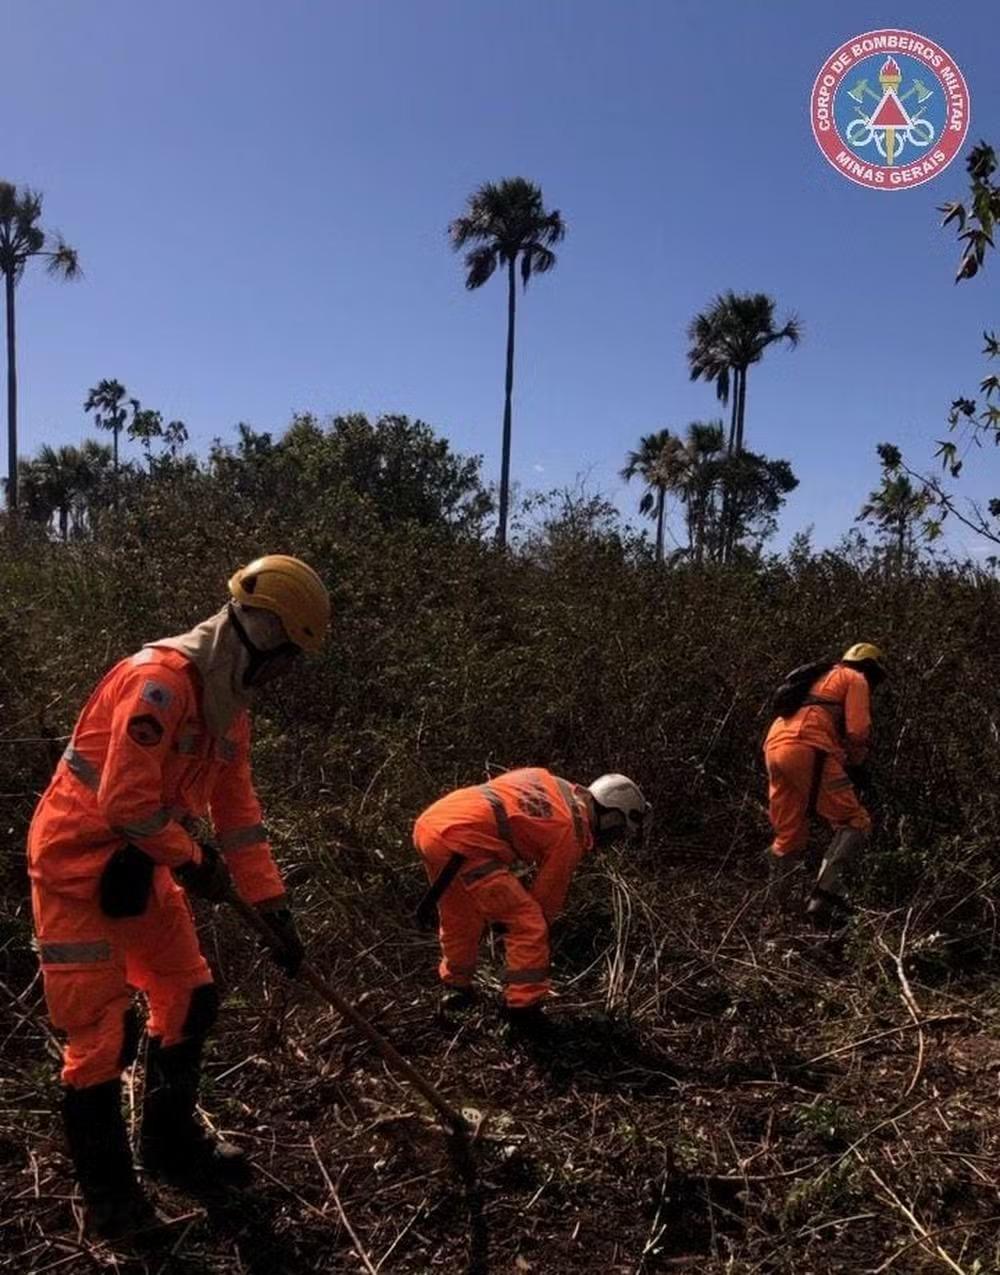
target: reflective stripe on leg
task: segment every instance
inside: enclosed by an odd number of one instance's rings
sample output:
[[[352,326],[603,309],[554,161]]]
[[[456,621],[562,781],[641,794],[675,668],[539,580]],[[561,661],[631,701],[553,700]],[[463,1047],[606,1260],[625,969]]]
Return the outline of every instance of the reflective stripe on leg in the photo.
[[[503,975],[503,980],[507,985],[548,983],[550,975],[550,968],[546,966],[534,969],[524,968],[509,970]]]
[[[843,877],[865,845],[867,838],[866,833],[860,829],[848,827],[837,829],[831,841],[821,865],[816,883],[818,891],[841,898],[845,893]]]

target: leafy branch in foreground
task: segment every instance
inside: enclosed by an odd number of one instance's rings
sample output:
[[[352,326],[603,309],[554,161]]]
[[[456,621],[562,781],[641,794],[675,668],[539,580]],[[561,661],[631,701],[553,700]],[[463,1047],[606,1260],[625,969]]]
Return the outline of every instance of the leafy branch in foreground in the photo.
[[[987,250],[995,248],[994,231],[1000,215],[1000,186],[995,179],[999,161],[995,149],[983,140],[969,152],[965,163],[971,182],[968,206],[959,200],[945,204],[939,210],[945,214],[942,226],[955,222],[963,252],[955,282],[972,279],[985,264]],[[962,395],[953,400],[947,415],[948,426],[954,437],[937,440],[935,456],[951,479],[959,479],[971,448],[989,440],[1000,446],[1000,376],[991,372],[979,384],[980,399]],[[976,501],[966,500],[964,510],[938,477],[917,472],[906,464],[899,449],[891,444],[881,444],[878,450],[888,479],[908,477],[920,483],[920,493],[935,513],[925,521],[924,530],[928,540],[940,534],[944,519],[951,516],[975,534],[993,544],[1000,545],[1000,498],[989,499],[984,507]],[[1000,357],[1000,338],[995,331],[984,331],[984,355],[989,359]]]

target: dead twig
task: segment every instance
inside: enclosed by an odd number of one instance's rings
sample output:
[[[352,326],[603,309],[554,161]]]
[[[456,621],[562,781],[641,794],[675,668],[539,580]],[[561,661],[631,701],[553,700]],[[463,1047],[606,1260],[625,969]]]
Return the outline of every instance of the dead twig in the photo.
[[[879,945],[894,963],[900,984],[901,997],[908,1010],[918,1034],[918,1051],[916,1065],[909,1084],[903,1095],[904,1100],[912,1093],[918,1082],[923,1066],[925,1047],[925,1040],[922,1028],[922,1013],[909,985],[903,962],[907,935],[912,913],[912,908],[908,910],[901,937],[898,953],[893,953],[880,934],[877,939]]]
[[[378,1275],[377,1268],[372,1265],[366,1251],[345,1212],[337,1190],[317,1150],[314,1139],[310,1137],[310,1144],[315,1159],[334,1202],[342,1223],[352,1242],[355,1251],[369,1275]]]
[[[946,1023],[969,1022],[969,1015],[945,1014],[927,1017],[919,1023],[910,1022],[860,1038],[847,1044],[825,1052],[796,1065],[793,1069],[801,1070],[814,1064],[852,1051],[865,1045],[895,1034],[913,1029],[917,1026],[937,1025]]]
[[[922,1247],[930,1246],[942,1262],[951,1270],[959,1275],[967,1275],[966,1271],[953,1260],[947,1252],[936,1243],[931,1233],[919,1220],[913,1212],[885,1182],[859,1152],[859,1157],[865,1165],[870,1176],[885,1193],[891,1203],[908,1221],[919,1237],[917,1241]]]

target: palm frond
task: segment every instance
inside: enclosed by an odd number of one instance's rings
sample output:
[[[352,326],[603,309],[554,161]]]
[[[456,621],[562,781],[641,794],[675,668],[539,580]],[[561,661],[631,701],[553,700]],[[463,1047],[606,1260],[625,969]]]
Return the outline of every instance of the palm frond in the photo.
[[[477,248],[472,250],[466,255],[465,262],[467,270],[465,285],[467,290],[474,290],[483,285],[492,275],[497,267],[498,257],[497,250],[491,245]]]
[[[76,279],[82,274],[77,250],[65,243],[61,238],[57,238],[56,247],[46,254],[48,258],[47,267],[48,273],[59,276],[66,280]]]
[[[0,180],[0,224],[7,224],[12,223],[16,215],[17,207],[17,190],[15,185],[5,180]]]
[[[521,274],[522,284],[525,289],[532,273],[547,273],[555,266],[557,258],[551,250],[535,241],[524,246],[521,251]]]

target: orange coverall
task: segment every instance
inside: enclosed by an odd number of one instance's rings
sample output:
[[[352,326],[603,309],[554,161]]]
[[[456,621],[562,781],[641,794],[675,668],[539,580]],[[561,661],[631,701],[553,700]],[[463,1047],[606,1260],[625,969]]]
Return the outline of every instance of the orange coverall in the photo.
[[[790,718],[776,718],[770,727],[764,747],[769,780],[769,814],[774,833],[772,851],[777,857],[803,850],[807,845],[809,816],[812,810],[836,828],[850,827],[868,833],[871,821],[843,767],[864,761],[871,735],[870,689],[862,672],[840,663],[814,683],[803,708]]]
[[[511,770],[483,785],[455,790],[432,805],[415,821],[414,842],[432,882],[456,852],[466,861],[439,901],[441,960],[438,973],[445,984],[455,987],[470,987],[476,969],[479,941],[486,924],[500,921],[506,928],[506,1002],[512,1007],[523,1007],[543,1000],[550,990],[549,924],[559,915],[575,868],[593,844],[590,816],[582,790],[542,768]],[[522,886],[510,868],[518,861],[538,868],[530,892]]]
[[[250,722],[246,710],[238,714],[225,737],[209,737],[200,714],[201,680],[193,664],[177,651],[148,647],[113,667],[97,687],[80,715],[71,740],[35,812],[29,832],[28,849],[34,917],[46,999],[53,1025],[67,1034],[62,1081],[73,1087],[92,1086],[117,1077],[134,1049],[130,988],[142,989],[149,1002],[148,1032],[168,1046],[211,1025],[185,1022],[196,1015],[194,989],[212,983],[212,974],[200,951],[189,904],[169,869],[202,857],[192,833],[208,812],[238,892],[250,903],[280,897],[285,890],[270,851],[249,769]],[[148,904],[140,917],[109,918],[99,904],[100,876],[112,855],[129,843],[156,862]]]

